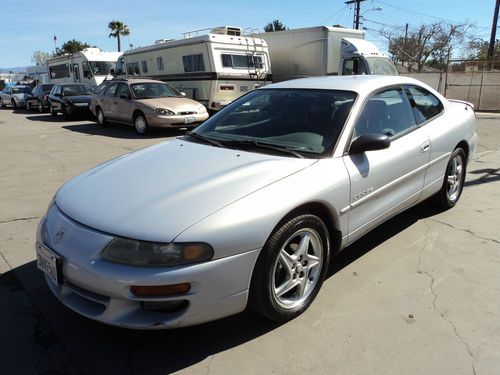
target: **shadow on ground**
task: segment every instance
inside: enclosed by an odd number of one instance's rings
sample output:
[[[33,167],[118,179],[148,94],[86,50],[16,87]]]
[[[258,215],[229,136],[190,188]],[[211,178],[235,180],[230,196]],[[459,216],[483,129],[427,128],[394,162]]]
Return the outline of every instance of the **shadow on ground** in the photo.
[[[31,262],[0,276],[0,331],[2,335],[0,342],[0,361],[3,374],[17,373],[78,374],[103,374],[116,373],[165,374],[180,370],[199,362],[214,354],[233,348],[278,328],[280,324],[268,321],[250,311],[204,325],[168,331],[133,331],[106,326],[81,317],[66,308],[54,298],[49,290],[42,275],[36,268],[35,262]],[[329,277],[358,259],[383,242],[407,228],[419,220],[439,213],[425,202],[394,218],[377,228],[333,259]]]
[[[82,124],[76,124],[64,125],[63,128],[72,131],[92,135],[97,135],[115,138],[138,139],[169,137],[174,137],[182,135],[186,133],[186,129],[153,128],[149,128],[147,134],[143,135],[139,135],[132,126],[129,126],[117,124],[109,124],[104,127],[100,127],[95,123],[86,123]]]

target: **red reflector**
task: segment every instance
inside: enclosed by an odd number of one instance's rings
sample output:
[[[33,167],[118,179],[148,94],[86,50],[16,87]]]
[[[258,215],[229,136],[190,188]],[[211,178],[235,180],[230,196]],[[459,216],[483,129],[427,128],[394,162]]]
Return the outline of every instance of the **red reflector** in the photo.
[[[150,286],[131,286],[130,290],[133,295],[139,297],[156,297],[167,296],[186,293],[190,291],[191,285],[188,283],[183,283],[181,284],[164,285]]]

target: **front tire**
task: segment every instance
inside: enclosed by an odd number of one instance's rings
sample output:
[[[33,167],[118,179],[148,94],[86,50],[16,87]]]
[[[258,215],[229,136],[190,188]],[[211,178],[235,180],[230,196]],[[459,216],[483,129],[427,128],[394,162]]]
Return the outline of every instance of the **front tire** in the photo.
[[[330,255],[330,248],[328,231],[322,220],[315,215],[305,214],[291,219],[275,230],[262,249],[254,269],[250,288],[249,307],[258,313],[272,320],[284,322],[295,318],[307,309],[318,294],[327,272]]]
[[[51,116],[57,116],[57,111],[55,111],[51,103],[49,105],[49,109]]]
[[[45,110],[43,104],[41,100],[39,100],[38,103],[38,109],[40,113],[43,113]]]
[[[14,99],[12,99],[11,104],[13,109],[15,110],[17,109],[17,105]]]
[[[441,208],[448,209],[454,207],[460,198],[462,192],[465,179],[466,169],[466,156],[464,150],[460,148],[455,149],[450,158],[446,168],[443,184],[439,192],[431,198],[435,205]]]
[[[143,135],[147,133],[148,129],[148,125],[144,115],[142,114],[138,114],[134,119],[134,126],[138,134]]]
[[[97,107],[96,111],[96,115],[97,123],[100,127],[104,127],[106,124],[106,120],[103,113],[102,109],[99,107]]]
[[[0,99],[0,109],[4,109],[6,107],[2,99]]]

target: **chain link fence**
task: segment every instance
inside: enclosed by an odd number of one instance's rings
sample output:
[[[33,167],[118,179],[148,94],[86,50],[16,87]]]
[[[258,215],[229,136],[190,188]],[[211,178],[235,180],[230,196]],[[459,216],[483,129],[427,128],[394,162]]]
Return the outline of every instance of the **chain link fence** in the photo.
[[[473,103],[477,111],[500,111],[500,60],[451,60],[447,70],[439,72],[403,73],[403,75],[409,76],[420,80],[426,83],[448,98],[463,100]]]

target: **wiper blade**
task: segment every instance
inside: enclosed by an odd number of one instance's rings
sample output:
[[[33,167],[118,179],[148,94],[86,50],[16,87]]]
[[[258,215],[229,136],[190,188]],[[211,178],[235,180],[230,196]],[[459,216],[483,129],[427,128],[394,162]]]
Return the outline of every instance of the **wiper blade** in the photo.
[[[269,150],[277,151],[285,154],[294,156],[298,158],[304,158],[303,155],[287,147],[283,146],[273,145],[266,143],[262,143],[258,141],[254,140],[229,140],[221,142],[225,145],[232,146],[244,145],[242,146],[250,146],[250,148],[262,149]]]
[[[195,132],[187,132],[186,135],[194,138],[200,140],[204,141],[204,142],[215,146],[224,148],[224,145],[220,142],[211,138],[207,137]]]

